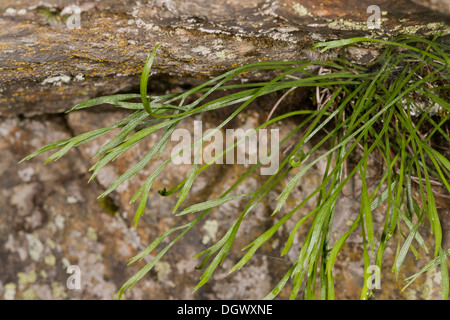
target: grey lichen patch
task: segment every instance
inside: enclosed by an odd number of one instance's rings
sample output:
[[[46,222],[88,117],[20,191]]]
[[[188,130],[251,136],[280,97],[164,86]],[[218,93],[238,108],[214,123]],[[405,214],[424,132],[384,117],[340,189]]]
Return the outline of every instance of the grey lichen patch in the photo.
[[[227,31],[218,29],[208,28],[199,27],[198,30],[205,33],[214,34],[231,35],[232,35],[232,33]]]
[[[273,250],[277,249],[280,243],[280,241],[278,238],[273,241],[272,242],[271,246]]]
[[[441,31],[443,36],[450,33],[450,27],[446,24],[442,22],[434,22],[436,23],[420,24],[408,25],[400,24],[394,27],[392,31],[400,33],[411,34],[416,34],[420,32],[424,35],[435,35],[439,31]]]
[[[223,40],[221,39],[217,39],[216,40],[215,39],[213,43],[213,47],[215,50],[219,50],[225,47],[223,45]]]
[[[60,76],[55,76],[44,79],[44,80],[42,83],[43,85],[48,84],[52,84],[55,86],[61,86],[63,82],[64,83],[69,83],[71,79],[71,77],[67,75],[58,75]]]
[[[425,273],[425,281],[421,284],[419,289],[418,294],[420,294],[420,298],[425,300],[429,300],[433,299],[433,289],[440,286],[442,281],[440,272],[436,267],[429,270],[429,271]]]
[[[63,230],[64,228],[65,222],[65,218],[61,215],[57,215],[54,220],[55,225],[59,230]]]
[[[81,73],[80,73],[76,75],[74,80],[77,81],[81,81],[85,80],[85,78],[83,74]]]
[[[158,281],[162,282],[170,286],[171,287],[175,287],[175,285],[173,281],[169,280],[169,277],[172,271],[170,264],[167,262],[162,262],[160,261],[159,263],[155,265],[155,269],[157,276]]]
[[[442,36],[450,34],[450,27],[443,22],[439,22],[424,24],[412,24],[406,25],[406,21],[403,21],[404,19],[400,20],[399,19],[399,23],[391,29],[385,31],[388,36],[392,36],[396,34],[416,34],[420,33],[425,36],[433,36],[438,32],[442,32]]]
[[[65,257],[64,256],[61,260],[62,267],[65,269],[69,268],[67,267],[71,265],[70,261]]]
[[[44,258],[44,262],[48,265],[52,267],[55,265],[56,261],[56,257],[53,255],[49,255]]]
[[[190,50],[193,52],[202,55],[202,56],[206,56],[210,54],[211,53],[211,49],[204,46],[199,46],[192,49]]]
[[[38,261],[41,257],[44,247],[42,243],[37,237],[30,234],[26,234],[26,238],[29,244],[29,248],[28,251],[29,255],[33,261]]]
[[[39,274],[41,278],[46,279],[48,278],[48,276],[47,272],[43,269],[44,270],[41,270]]]
[[[294,11],[300,16],[304,17],[305,16],[312,16],[312,14],[308,12],[307,8],[302,5],[298,3],[295,3],[293,6]]]
[[[328,27],[334,30],[362,30],[366,31],[369,30],[365,21],[364,22],[352,21],[341,19],[337,20],[329,20]]]
[[[88,238],[92,241],[96,241],[98,240],[98,236],[96,232],[92,227],[88,227],[86,233]]]
[[[4,13],[4,16],[15,16],[16,14],[16,9],[10,7],[6,9]]]
[[[442,22],[436,22],[432,23],[429,23],[425,26],[429,29],[434,30],[442,29],[443,28],[447,30],[448,33],[449,31],[449,26]]]
[[[14,283],[7,283],[4,287],[4,293],[3,298],[6,300],[14,300],[16,293],[17,285]]]
[[[35,173],[33,168],[31,167],[26,167],[21,170],[17,170],[19,171],[17,172],[20,178],[25,182],[29,182],[34,174]]]
[[[203,227],[203,231],[204,229],[206,234],[205,234],[202,239],[202,243],[206,245],[207,244],[212,240],[213,241],[217,240],[216,239],[216,236],[219,228],[219,224],[217,220],[207,220],[204,225]]]
[[[334,30],[351,31],[363,31],[367,33],[364,37],[383,37],[387,39],[390,37],[400,34],[417,34],[419,33],[426,36],[434,35],[437,31],[442,31],[443,35],[446,35],[450,33],[450,27],[443,22],[439,22],[424,24],[410,24],[413,22],[406,23],[407,20],[404,19],[396,21],[392,21],[389,25],[386,23],[389,19],[385,18],[381,18],[381,28],[369,29],[366,21],[354,21],[340,18],[339,20],[325,19],[326,24],[311,24],[307,26],[322,27],[324,26]]]
[[[37,275],[35,270],[34,269],[27,273],[21,272],[20,271],[17,275],[18,279],[18,284],[22,284],[23,285],[35,283],[37,279]]]
[[[155,270],[157,274],[157,277],[159,281],[164,281],[166,278],[171,272],[171,267],[169,263],[165,262],[161,262],[156,265],[155,266]]]
[[[68,294],[67,296],[66,290],[64,285],[58,282],[55,281],[51,283],[52,293],[53,297],[56,298],[60,298],[64,299],[67,298]]]
[[[228,50],[224,49],[223,40],[219,39],[216,39],[212,44],[211,48],[204,46],[198,46],[194,48],[190,49],[192,53],[205,57],[211,55],[209,54],[214,54],[216,58],[220,59],[221,60],[233,60],[237,58],[236,54],[231,52]],[[192,58],[193,57],[189,56],[188,57],[192,59]]]
[[[216,52],[217,59],[218,58],[223,60],[228,59],[230,59],[231,60],[236,58],[236,55],[233,53],[228,53],[224,50],[222,51]]]
[[[48,238],[47,238],[45,242],[45,243],[50,249],[54,249],[56,248],[56,244],[55,243],[52,239]]]
[[[22,9],[17,9],[10,7],[6,9],[4,13],[5,16],[22,16],[26,14],[27,13],[27,9],[21,8]]]
[[[393,31],[400,31],[400,30],[408,34],[414,34],[418,32],[419,30],[423,28],[423,26],[422,25],[404,26],[399,26],[401,25],[394,27]]]
[[[291,32],[296,30],[288,31],[287,27],[286,29],[278,28],[276,31],[269,33],[269,35],[273,40],[282,42],[297,43],[299,41],[297,37],[291,35]]]
[[[67,197],[66,201],[68,202],[66,203],[73,204],[74,204],[78,202],[78,201],[75,197],[71,196],[70,196],[68,197]]]
[[[22,293],[22,296],[24,300],[35,300],[39,297],[34,289],[34,288],[31,287],[27,289]]]

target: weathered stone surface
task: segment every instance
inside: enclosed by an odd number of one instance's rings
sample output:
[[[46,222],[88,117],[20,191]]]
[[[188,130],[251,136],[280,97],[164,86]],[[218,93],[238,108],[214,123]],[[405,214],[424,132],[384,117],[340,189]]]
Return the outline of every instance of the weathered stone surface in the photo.
[[[381,0],[323,1],[319,4],[315,1],[270,0],[266,1],[225,1],[185,0],[121,1],[110,0],[101,2],[83,1],[77,2],[81,11],[80,29],[68,29],[65,20],[72,0],[51,0],[37,3],[30,0],[4,0],[0,4],[0,115],[53,113],[67,109],[79,102],[91,97],[136,89],[139,75],[146,57],[158,43],[163,44],[154,63],[154,73],[190,82],[186,77],[198,78],[211,76],[238,65],[265,60],[298,60],[311,58],[310,48],[314,42],[361,36],[388,38],[399,33],[433,35],[440,30],[448,35],[448,10],[433,11],[407,0],[395,1]],[[369,16],[366,8],[371,5],[380,6],[382,23],[380,29],[368,29],[366,22]],[[254,78],[261,77],[255,73]]]

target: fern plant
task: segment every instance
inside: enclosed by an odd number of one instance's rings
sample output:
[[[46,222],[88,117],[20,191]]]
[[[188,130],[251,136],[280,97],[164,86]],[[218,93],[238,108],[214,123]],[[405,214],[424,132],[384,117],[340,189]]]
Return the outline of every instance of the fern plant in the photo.
[[[441,265],[443,300],[448,298],[449,282],[446,260],[450,252],[442,247],[442,229],[437,210],[432,185],[440,184],[445,193],[449,192],[450,161],[430,143],[437,137],[449,144],[448,125],[450,107],[448,102],[449,46],[439,41],[438,34],[431,40],[403,34],[390,41],[367,38],[356,38],[315,44],[313,50],[338,50],[340,57],[327,61],[286,61],[258,62],[238,67],[186,91],[158,96],[148,95],[147,88],[151,68],[159,44],[148,58],[142,73],[139,94],[119,94],[95,98],[76,105],[68,113],[106,103],[130,110],[130,115],[113,125],[49,144],[23,159],[27,160],[45,152],[57,149],[45,162],[58,160],[70,150],[119,128],[119,132],[97,152],[97,160],[91,169],[93,180],[101,169],[154,132],[163,131],[161,137],[135,165],[114,181],[101,197],[106,196],[127,180],[132,178],[164,151],[172,133],[183,119],[202,113],[232,106],[237,107],[225,120],[207,135],[192,144],[191,148],[198,146],[227,124],[255,100],[273,92],[287,92],[299,87],[316,88],[328,98],[316,102],[317,108],[313,110],[293,110],[268,120],[256,128],[255,132],[279,121],[301,115],[305,118],[275,147],[280,148],[297,132],[303,133],[282,160],[277,171],[253,192],[242,194],[233,191],[261,165],[261,161],[251,167],[219,197],[178,210],[186,198],[197,175],[211,166],[215,160],[244,141],[248,136],[243,137],[203,166],[193,165],[187,177],[172,189],[157,190],[162,197],[178,193],[178,200],[173,211],[178,215],[195,215],[195,219],[185,224],[176,226],[157,237],[145,250],[130,260],[130,264],[142,259],[158,248],[157,255],[121,287],[120,296],[146,275],[173,245],[217,207],[236,198],[244,198],[247,205],[220,240],[195,256],[204,258],[200,266],[204,271],[195,290],[207,283],[231,249],[240,226],[250,215],[254,207],[260,202],[286,178],[292,176],[278,197],[273,215],[280,215],[278,221],[244,248],[245,254],[228,272],[235,272],[244,267],[256,252],[299,210],[314,199],[314,209],[297,221],[285,243],[281,256],[292,250],[297,250],[297,258],[288,271],[265,298],[274,299],[288,281],[292,282],[291,299],[295,299],[302,289],[303,299],[315,299],[316,293],[323,299],[335,299],[333,269],[339,253],[350,234],[360,227],[365,268],[373,264],[381,268],[385,249],[395,232],[399,240],[393,269],[397,278],[406,255],[410,250],[417,254],[416,244],[425,252],[433,251],[434,259],[417,274],[407,279],[411,282],[433,266]],[[358,174],[361,178],[360,213],[336,242],[330,242],[337,202],[346,184]],[[314,191],[304,199],[298,199],[296,207],[282,216],[280,210],[306,173],[320,161],[326,161],[326,168],[321,181]],[[377,46],[381,53],[376,60],[365,66],[350,62],[345,55],[345,47],[360,42]],[[148,177],[130,202],[140,201],[134,220],[136,226],[144,211],[154,182],[174,157],[165,159]],[[384,172],[374,191],[370,193],[366,181],[369,158],[376,153],[381,156]],[[231,82],[240,75],[249,71],[276,72],[277,76],[267,82],[241,83]],[[372,212],[383,203],[386,207],[382,237],[375,239]],[[418,231],[419,226],[425,224],[427,219],[434,237],[434,248],[430,249]],[[296,233],[305,222],[310,223],[309,231],[300,248],[291,247]],[[347,160],[359,148],[362,152],[350,172],[344,172]],[[360,299],[367,299],[374,293],[367,285],[366,273]],[[234,88],[232,93],[208,100],[212,93]],[[303,147],[314,138],[318,140],[306,153]],[[325,146],[329,149],[318,156],[313,152]],[[168,244],[160,248],[164,239],[174,237]],[[318,74],[313,72],[318,68],[328,71]],[[435,116],[431,115],[430,110],[439,110]],[[419,197],[415,197],[412,190],[418,190]],[[332,124],[333,129],[326,131],[325,127]]]

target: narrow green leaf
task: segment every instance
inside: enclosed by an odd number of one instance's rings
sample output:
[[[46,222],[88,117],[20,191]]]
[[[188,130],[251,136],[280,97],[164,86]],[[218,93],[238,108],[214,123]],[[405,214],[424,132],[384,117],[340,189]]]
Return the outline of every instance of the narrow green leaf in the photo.
[[[196,177],[196,173],[198,160],[201,150],[202,146],[201,143],[198,147],[194,161],[194,163],[191,169],[187,179],[182,188],[179,194],[179,198],[173,209],[173,213],[175,213],[179,206],[183,203],[186,198],[188,193],[191,188],[194,181]]]
[[[399,270],[402,265],[408,251],[411,245],[413,239],[415,238],[418,227],[420,222],[417,222],[414,226],[404,243],[401,249],[400,250],[395,263],[394,270],[395,276],[397,280],[398,278]]]
[[[449,290],[449,277],[447,265],[446,261],[446,257],[441,247],[439,250],[439,255],[441,267],[441,273],[442,293],[442,300],[448,300]]]
[[[151,109],[150,103],[147,97],[147,89],[148,79],[150,75],[151,68],[158,49],[160,48],[161,44],[158,44],[154,49],[152,53],[148,56],[148,58],[145,64],[141,75],[140,86],[140,92],[142,101],[144,108],[151,116],[155,116]]]
[[[253,195],[250,193],[246,193],[248,194],[240,194],[228,196],[223,198],[219,198],[206,201],[201,203],[195,204],[181,211],[181,212],[175,215],[179,216],[187,214],[192,213],[193,213],[209,209],[220,205],[238,198],[250,196]]]
[[[67,113],[77,110],[95,106],[102,104],[108,104],[117,105],[121,101],[137,98],[141,97],[140,96],[139,94],[117,94],[113,95],[105,96],[95,98],[85,101],[82,102],[78,104],[66,112]]]

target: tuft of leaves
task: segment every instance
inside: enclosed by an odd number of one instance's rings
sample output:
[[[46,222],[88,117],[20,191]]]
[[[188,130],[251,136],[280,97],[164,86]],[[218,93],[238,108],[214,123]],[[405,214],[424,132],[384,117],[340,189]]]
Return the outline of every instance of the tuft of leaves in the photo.
[[[449,60],[448,56],[449,46],[437,41],[438,35],[431,40],[404,35],[389,41],[366,38],[355,38],[316,44],[312,49],[321,48],[321,52],[340,47],[343,56],[332,61],[278,61],[253,63],[236,68],[184,92],[157,96],[147,94],[148,78],[159,44],[149,56],[141,77],[140,94],[121,94],[95,98],[76,105],[69,112],[104,104],[131,110],[130,115],[115,124],[50,144],[26,157],[23,161],[52,150],[58,150],[47,159],[46,163],[60,158],[70,150],[116,129],[121,130],[97,152],[97,162],[92,167],[92,180],[105,165],[115,160],[152,133],[163,130],[161,137],[136,164],[116,180],[100,197],[108,195],[122,183],[131,179],[163,152],[172,133],[182,120],[197,114],[237,105],[234,112],[206,136],[192,144],[190,148],[198,148],[217,131],[221,129],[255,100],[273,92],[285,92],[300,87],[308,87],[326,94],[326,99],[317,100],[317,109],[290,111],[261,124],[256,131],[282,120],[300,115],[307,117],[275,147],[280,148],[296,133],[301,131],[302,135],[282,160],[277,171],[252,193],[236,194],[232,193],[262,162],[255,164],[219,197],[184,208],[177,215],[197,215],[191,222],[173,228],[158,237],[144,250],[129,262],[134,263],[152,253],[166,238],[174,236],[171,242],[158,250],[158,254],[121,287],[120,296],[146,275],[173,245],[217,207],[238,198],[245,199],[246,205],[222,238],[210,247],[195,256],[204,258],[199,268],[204,272],[195,290],[207,283],[231,249],[240,226],[249,218],[254,207],[290,173],[294,174],[278,197],[273,214],[278,214],[308,171],[320,161],[326,162],[326,170],[318,187],[304,199],[299,199],[295,208],[281,216],[277,222],[244,248],[246,252],[229,272],[234,272],[244,267],[257,251],[298,211],[315,198],[314,209],[297,221],[291,232],[280,255],[284,255],[290,250],[297,250],[297,260],[265,299],[274,299],[288,282],[292,282],[291,299],[295,299],[302,288],[303,299],[316,299],[316,285],[321,299],[335,299],[333,268],[340,252],[350,235],[358,230],[362,236],[365,271],[371,265],[382,267],[383,255],[392,237],[397,233],[398,245],[393,270],[397,278],[407,254],[411,251],[417,256],[420,249],[429,254],[429,248],[418,230],[427,220],[434,235],[434,259],[418,273],[409,277],[407,287],[423,273],[433,267],[441,265],[443,300],[448,298],[449,284],[446,260],[450,252],[442,247],[442,231],[432,186],[437,184],[449,193],[450,160],[430,143],[437,136],[443,141],[450,142],[446,127],[450,114],[448,99]],[[357,176],[361,177],[360,212],[348,230],[342,230],[342,235],[332,244],[331,235],[337,202],[348,182]],[[246,135],[202,167],[195,162],[187,178],[171,189],[158,191],[163,197],[179,192],[173,213],[183,204],[197,175],[211,166],[215,160],[245,140]],[[345,56],[345,46],[375,42],[383,47],[381,55],[370,65],[362,66],[349,62]],[[165,160],[153,171],[130,202],[139,201],[134,223],[144,214],[149,193],[158,176],[172,161],[172,157]],[[233,84],[232,80],[246,71],[277,71],[279,75],[270,81],[259,83]],[[374,191],[369,190],[367,182],[368,161],[376,152],[381,158],[383,172]],[[381,237],[376,240],[372,214],[382,203],[385,210],[385,221]],[[297,231],[306,222],[312,224],[300,248],[291,247]],[[211,93],[236,88],[231,94],[207,101]],[[348,173],[347,161],[358,149],[363,151]],[[360,299],[368,299],[374,294],[366,285],[367,274]],[[303,146],[314,138],[319,138],[306,153]],[[439,116],[430,116],[430,110],[439,107]],[[328,149],[318,157],[315,152],[326,145]],[[413,110],[420,110],[420,116],[415,118],[411,115]],[[330,71],[326,73],[313,73],[319,68]],[[334,125],[331,131],[324,130],[327,125]],[[141,102],[130,102],[139,97]]]

